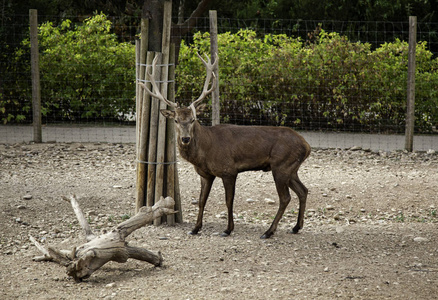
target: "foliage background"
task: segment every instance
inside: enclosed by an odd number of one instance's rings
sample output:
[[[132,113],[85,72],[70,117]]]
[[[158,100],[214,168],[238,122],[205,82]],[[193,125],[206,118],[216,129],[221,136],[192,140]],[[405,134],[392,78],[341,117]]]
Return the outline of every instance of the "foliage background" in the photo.
[[[285,125],[303,129],[316,129],[321,128],[337,130],[383,132],[403,132],[405,124],[408,43],[398,40],[392,43],[385,43],[373,51],[368,43],[352,42],[336,33],[329,33],[318,27],[311,40],[306,41],[281,35],[265,35],[263,39],[257,38],[256,32],[249,30],[241,30],[236,34],[228,33],[219,35],[220,76],[222,115],[223,121],[244,124]],[[432,130],[432,126],[438,124],[438,100],[437,96],[438,80],[438,61],[427,48],[426,42],[419,42],[417,48],[416,131],[428,132]],[[181,62],[178,68],[179,89],[178,94],[182,99],[190,98],[192,93],[200,93],[198,85],[192,84],[202,82],[205,71],[195,55],[197,51],[209,53],[209,33],[196,33],[192,46],[183,45],[180,56]]]
[[[49,122],[67,121],[106,120],[119,119],[124,120],[123,115],[131,115],[135,112],[135,108],[133,91],[135,91],[135,60],[135,50],[131,43],[123,42],[118,42],[117,37],[111,30],[111,23],[104,14],[99,14],[93,17],[85,19],[82,25],[74,25],[67,19],[58,26],[54,26],[52,22],[46,22],[39,27],[39,46],[41,50],[40,60],[42,113]],[[16,105],[25,104],[21,107],[16,107],[15,111],[29,112],[30,87],[25,84],[21,86],[26,81],[18,81],[17,90],[22,91],[21,101]],[[28,52],[24,50],[30,47],[28,38],[23,43],[24,48],[17,49],[15,59],[20,62]],[[8,121],[24,119],[23,113],[12,116],[8,114]],[[30,73],[30,69],[26,71]]]
[[[407,16],[414,14],[419,18],[419,42],[417,49],[416,132],[432,132],[437,124],[437,77],[436,73],[437,29],[436,1],[347,1],[343,0],[325,1],[303,0],[299,1],[265,0],[222,1],[210,0],[210,8],[218,10],[219,20],[221,69],[222,121],[244,124],[263,124],[286,125],[304,129],[385,132],[404,132],[406,86],[407,32]],[[19,1],[5,0],[0,6],[0,118],[3,123],[31,122],[29,48],[25,41],[28,34],[28,8],[39,9],[40,37],[44,122],[125,122],[134,112],[133,41],[138,31],[138,23],[143,1],[83,1],[57,0],[45,1],[29,0]],[[207,52],[208,36],[201,33],[208,30],[208,19],[200,18],[197,23],[198,33],[185,36],[178,73],[178,94],[182,102],[187,103],[194,97],[203,81],[204,70],[194,55],[195,51]],[[185,0],[183,13],[186,18],[201,1]],[[106,18],[99,12],[100,20],[88,18],[96,8],[118,17]],[[180,1],[173,1],[176,23]]]

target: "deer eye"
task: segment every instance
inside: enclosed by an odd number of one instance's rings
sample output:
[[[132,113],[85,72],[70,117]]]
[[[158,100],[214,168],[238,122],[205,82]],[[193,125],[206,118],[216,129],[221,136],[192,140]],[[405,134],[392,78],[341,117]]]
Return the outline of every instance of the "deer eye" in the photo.
[[[190,122],[193,123],[194,123],[195,119],[191,119]]]
[[[174,119],[176,120],[174,120],[176,124],[178,124],[178,120]]]

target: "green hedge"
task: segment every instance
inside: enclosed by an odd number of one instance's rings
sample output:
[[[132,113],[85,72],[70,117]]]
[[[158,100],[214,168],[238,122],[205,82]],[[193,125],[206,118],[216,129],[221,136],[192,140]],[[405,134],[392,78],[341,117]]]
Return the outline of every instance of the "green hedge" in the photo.
[[[76,121],[117,120],[135,112],[135,47],[129,43],[119,43],[116,35],[110,32],[111,23],[103,13],[85,20],[81,25],[73,26],[69,20],[63,21],[61,25],[55,26],[50,22],[42,24],[39,28],[40,68],[42,108],[42,113],[47,121]],[[24,47],[16,52],[16,61],[22,60],[24,56],[30,54],[23,49],[30,49],[29,41],[27,38],[23,43]],[[17,86],[24,93],[23,100],[30,98],[29,86]],[[23,119],[19,112],[24,108],[18,106],[14,108],[18,111],[15,121]]]
[[[259,37],[255,31],[247,30],[219,35],[221,114],[222,121],[240,124],[261,124],[284,125],[302,129],[323,129],[380,132],[404,132],[406,99],[408,44],[400,40],[383,44],[378,49],[371,49],[370,44],[350,41],[345,37],[318,29],[305,41],[283,35],[266,35]],[[110,32],[111,24],[104,14],[99,14],[74,27],[68,19],[58,26],[48,22],[39,27],[40,67],[42,86],[42,110],[45,122],[119,120],[135,112],[135,73],[134,46],[129,43],[118,43],[116,35]],[[433,127],[438,125],[438,61],[427,48],[426,42],[417,43],[416,99],[416,132],[431,132]],[[194,98],[198,97],[205,78],[205,71],[196,53],[209,53],[209,33],[196,33],[190,46],[182,42],[177,70],[177,99],[187,104]],[[30,120],[30,65],[27,69],[19,71],[24,75],[17,79],[9,94],[0,95],[0,117],[3,123]],[[28,38],[16,52],[14,59],[18,62],[29,56],[29,43]]]
[[[349,41],[346,37],[320,30],[306,42],[283,35],[267,35],[259,39],[254,31],[242,30],[236,34],[224,33],[218,37],[220,60],[221,116],[225,121],[231,120],[235,123],[285,125],[303,129],[323,129],[384,132],[404,132],[405,121],[408,44],[399,40],[381,45],[378,49],[372,50],[369,44]],[[427,48],[425,41],[417,44],[416,103],[416,130],[422,132],[430,132],[433,126],[438,125],[438,61]],[[179,82],[177,95],[183,99],[193,98],[199,93],[205,72],[195,53],[209,53],[209,33],[196,33],[192,45],[182,44],[177,76]]]

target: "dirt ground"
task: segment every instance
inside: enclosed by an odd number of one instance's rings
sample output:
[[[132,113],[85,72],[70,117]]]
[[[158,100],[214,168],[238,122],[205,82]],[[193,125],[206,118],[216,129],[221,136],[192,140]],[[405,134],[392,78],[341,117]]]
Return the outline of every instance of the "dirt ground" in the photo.
[[[65,195],[76,194],[81,207],[94,230],[108,229],[135,213],[135,153],[133,144],[0,144],[0,299],[337,299],[438,299],[438,155],[434,153],[374,152],[358,149],[315,149],[300,170],[300,179],[310,190],[304,227],[297,235],[287,233],[296,223],[298,203],[294,197],[274,236],[266,241],[259,238],[269,226],[278,207],[278,201],[271,173],[251,172],[240,174],[237,183],[235,206],[235,231],[227,238],[217,235],[226,228],[224,193],[220,180],[216,181],[208,202],[202,232],[196,236],[188,235],[197,215],[197,207],[193,202],[199,197],[199,179],[190,165],[180,159],[179,168],[184,223],[173,226],[148,226],[136,231],[128,239],[130,244],[161,252],[164,258],[163,267],[155,267],[145,262],[130,260],[124,264],[112,262],[104,266],[83,283],[77,283],[66,275],[65,268],[52,262],[33,262],[32,257],[40,254],[29,238],[29,234],[45,245],[56,245],[66,250],[83,243],[83,234],[69,203],[60,198]]]

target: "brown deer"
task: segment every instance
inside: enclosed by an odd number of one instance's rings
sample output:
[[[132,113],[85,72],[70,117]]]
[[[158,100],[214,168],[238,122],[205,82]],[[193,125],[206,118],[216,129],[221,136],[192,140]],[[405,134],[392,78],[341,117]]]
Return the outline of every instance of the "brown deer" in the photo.
[[[310,153],[310,147],[303,137],[293,130],[285,127],[261,126],[245,126],[229,125],[203,126],[196,120],[197,113],[201,112],[205,106],[197,106],[200,102],[216,88],[216,79],[209,88],[211,78],[215,76],[212,70],[219,64],[217,55],[213,65],[207,56],[207,62],[198,54],[206,68],[207,74],[201,96],[187,107],[180,107],[176,104],[167,100],[160,92],[154,79],[156,63],[156,57],[153,62],[151,74],[147,69],[147,78],[151,82],[154,92],[150,91],[144,84],[139,83],[150,95],[163,101],[175,110],[160,110],[164,116],[175,121],[177,133],[177,143],[181,156],[194,165],[195,170],[201,176],[201,187],[198,216],[196,224],[190,234],[197,234],[202,227],[204,209],[214,180],[217,176],[222,179],[225,190],[228,213],[228,226],[221,236],[228,236],[234,230],[233,211],[233,205],[237,175],[241,172],[255,170],[272,171],[279,198],[279,208],[270,228],[260,237],[264,239],[272,236],[291,199],[289,187],[295,192],[299,199],[299,211],[297,223],[291,232],[296,233],[303,227],[306,202],[308,190],[301,182],[297,173],[300,166]]]

